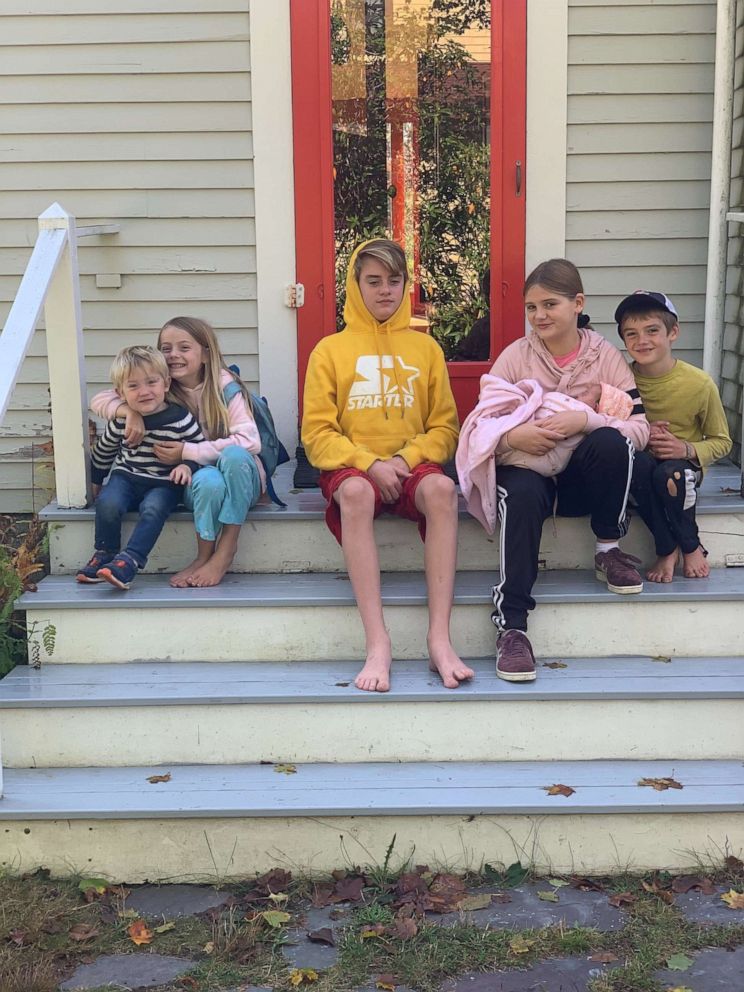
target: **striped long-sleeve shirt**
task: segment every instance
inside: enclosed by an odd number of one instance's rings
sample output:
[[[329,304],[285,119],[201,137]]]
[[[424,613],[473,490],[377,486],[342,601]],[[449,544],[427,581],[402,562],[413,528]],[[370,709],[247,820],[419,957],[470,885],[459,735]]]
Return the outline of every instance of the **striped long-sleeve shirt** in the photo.
[[[157,485],[170,484],[169,475],[175,465],[159,462],[154,453],[154,445],[161,442],[172,442],[197,443],[203,440],[202,432],[192,414],[181,406],[169,404],[163,411],[144,416],[145,435],[141,443],[132,449],[124,443],[125,420],[117,417],[107,423],[102,436],[97,441],[91,453],[92,481],[96,484],[101,484],[110,470],[130,474],[141,480],[148,480]],[[194,472],[200,467],[196,462],[183,460]]]

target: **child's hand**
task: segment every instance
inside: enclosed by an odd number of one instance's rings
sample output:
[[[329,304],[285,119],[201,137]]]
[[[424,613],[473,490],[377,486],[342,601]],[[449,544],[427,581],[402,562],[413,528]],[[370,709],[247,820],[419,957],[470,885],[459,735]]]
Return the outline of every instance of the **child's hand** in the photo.
[[[399,479],[403,481],[411,475],[410,469],[404,458],[399,455],[395,455],[389,461],[390,465],[393,467]]]
[[[178,485],[188,485],[192,477],[192,472],[190,467],[184,464],[177,465],[170,473],[169,476],[170,481]]]
[[[123,415],[125,420],[124,441],[126,446],[130,448],[134,448],[138,446],[144,438],[145,432],[144,420],[140,414],[123,404],[116,410],[117,416]]]
[[[184,444],[183,442],[162,442],[154,444],[154,452],[158,461],[165,464],[177,464],[182,461]]]
[[[506,438],[507,442],[512,449],[535,455],[541,455],[545,454],[554,448],[557,441],[566,439],[563,434],[536,424],[523,424],[509,431]]]
[[[91,491],[94,502],[98,497],[102,489],[102,485],[93,483],[91,486]]]
[[[654,457],[660,460],[668,460],[673,459],[684,460],[688,459],[688,447],[687,443],[677,438],[657,422],[652,427],[651,437],[648,445],[648,449]]]
[[[379,488],[384,502],[393,503],[400,497],[402,490],[402,481],[398,474],[399,468],[392,464],[393,459],[375,461],[366,472]]]
[[[582,432],[586,428],[588,419],[587,413],[582,411],[567,411],[553,414],[546,418],[539,421],[539,426],[544,429],[557,433],[565,438],[571,437]]]

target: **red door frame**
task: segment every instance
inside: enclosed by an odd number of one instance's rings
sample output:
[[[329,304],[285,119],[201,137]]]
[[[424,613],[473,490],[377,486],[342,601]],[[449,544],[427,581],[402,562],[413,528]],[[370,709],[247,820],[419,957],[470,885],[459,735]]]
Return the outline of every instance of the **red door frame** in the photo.
[[[328,0],[290,0],[297,280],[305,286],[305,304],[298,311],[298,372],[301,398],[309,354],[322,337],[335,331],[335,306],[333,160],[330,30],[330,5]],[[524,278],[526,150],[526,0],[492,0],[491,37],[491,356],[497,356],[506,345],[524,335],[524,315],[521,291]],[[477,398],[480,375],[489,370],[491,362],[448,362],[450,378],[461,418],[471,409]]]

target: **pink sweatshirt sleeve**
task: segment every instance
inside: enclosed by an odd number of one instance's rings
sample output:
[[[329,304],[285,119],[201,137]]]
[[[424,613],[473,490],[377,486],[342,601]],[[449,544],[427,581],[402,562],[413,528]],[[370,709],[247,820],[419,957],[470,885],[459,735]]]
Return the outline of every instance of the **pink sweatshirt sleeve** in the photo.
[[[111,420],[115,418],[117,409],[123,402],[116,390],[112,389],[108,389],[95,394],[90,401],[90,410],[97,416],[107,420]]]
[[[215,464],[221,452],[226,447],[237,445],[255,456],[261,452],[261,444],[259,432],[246,400],[239,392],[230,401],[227,408],[229,420],[228,425],[229,432],[226,437],[194,443],[184,443],[183,459],[194,461],[201,465]]]
[[[606,414],[590,411],[587,419],[586,434],[604,426],[612,427],[631,440],[636,450],[644,450],[649,440],[650,428],[644,412],[633,413],[626,421]],[[602,357],[599,379],[626,392],[634,399],[635,409],[642,406],[631,369],[619,351],[609,343]]]

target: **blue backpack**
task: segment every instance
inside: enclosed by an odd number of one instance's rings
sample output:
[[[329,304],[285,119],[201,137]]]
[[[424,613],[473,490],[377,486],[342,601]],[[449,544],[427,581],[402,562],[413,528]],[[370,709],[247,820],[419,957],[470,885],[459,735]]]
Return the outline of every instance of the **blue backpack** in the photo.
[[[278,437],[272,415],[266,398],[253,393],[249,393],[250,405],[259,434],[261,442],[261,451],[258,456],[265,470],[267,490],[269,496],[274,503],[284,508],[287,506],[277,495],[272,481],[272,477],[278,466],[289,461],[289,455],[286,449]],[[231,382],[223,389],[223,397],[226,405],[242,390],[237,382]],[[239,368],[231,364],[230,371],[239,377]]]

